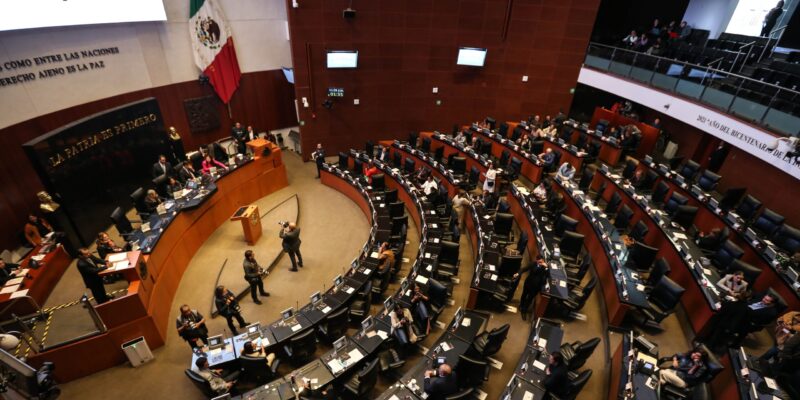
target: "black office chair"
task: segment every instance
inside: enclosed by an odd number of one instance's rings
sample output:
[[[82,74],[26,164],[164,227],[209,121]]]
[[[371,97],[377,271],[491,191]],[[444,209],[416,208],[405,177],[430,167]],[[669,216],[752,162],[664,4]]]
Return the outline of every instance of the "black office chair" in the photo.
[[[330,343],[342,337],[346,333],[348,326],[348,321],[349,311],[347,307],[343,307],[326,316],[322,323],[318,327],[320,335]]]
[[[422,141],[420,148],[423,152],[428,153],[430,152],[431,144],[431,139],[429,138],[423,138]]]
[[[648,288],[648,291],[657,285],[660,281],[662,277],[667,276],[671,273],[671,269],[669,264],[665,258],[660,258],[654,262],[653,269],[651,269],[646,281],[646,288]]]
[[[688,160],[683,166],[679,172],[680,175],[684,177],[688,181],[692,181],[697,173],[700,167],[699,163],[692,160]]]
[[[398,201],[397,192],[397,188],[392,188],[394,189],[389,189],[384,191],[384,200],[386,204],[390,204]]]
[[[483,382],[488,381],[490,366],[486,361],[476,359],[464,354],[460,354],[458,359],[458,363],[456,369],[458,384],[459,387],[464,388],[472,388],[477,387],[483,384]]]
[[[663,204],[665,196],[669,191],[669,186],[663,181],[659,181],[656,185],[651,196],[651,202],[657,205]]]
[[[588,270],[592,264],[592,257],[590,252],[587,252],[582,258],[580,263],[576,266],[566,266],[565,270],[566,270],[568,278],[568,282],[572,287],[580,285],[580,283],[583,279]]]
[[[208,398],[213,398],[219,395],[216,391],[212,390],[209,382],[196,372],[190,369],[186,369],[185,374],[196,387]]]
[[[394,218],[398,217],[402,217],[405,213],[405,206],[403,202],[401,201],[395,201],[388,204],[389,210],[389,215]]]
[[[634,175],[638,166],[638,161],[637,161],[633,159],[630,159],[626,160],[625,166],[622,173],[622,177],[625,179],[631,179]]]
[[[727,271],[734,260],[739,259],[743,256],[744,252],[740,247],[730,240],[725,239],[725,241],[716,252],[712,255],[711,260],[712,264],[722,271]]]
[[[627,230],[631,222],[631,220],[634,214],[632,209],[626,205],[623,204],[619,209],[616,216],[614,221],[614,225],[618,230],[623,231]]]
[[[462,400],[471,399],[474,397],[474,393],[476,389],[474,388],[469,387],[461,390],[455,394],[451,395],[445,397],[445,400]]]
[[[189,161],[192,165],[195,171],[201,171],[202,169],[202,162],[204,157],[203,156],[198,150],[197,152],[193,152],[189,158]]]
[[[593,353],[595,349],[600,342],[600,338],[596,337],[584,342],[578,341],[571,343],[566,343],[561,346],[560,351],[566,364],[571,371],[575,371],[584,365],[587,360]]]
[[[762,270],[755,266],[739,259],[735,259],[730,265],[727,272],[730,273],[741,271],[744,275],[744,279],[749,283],[751,287],[755,284],[762,271]]]
[[[709,170],[705,170],[700,176],[698,180],[698,186],[702,189],[708,192],[713,191],[717,186],[721,178],[721,176]]]
[[[561,193],[553,193],[547,201],[546,206],[546,213],[551,219],[555,219],[555,217],[562,214],[566,209],[566,205],[564,197]]]
[[[501,156],[499,160],[499,166],[503,167],[507,165],[509,165],[508,164],[510,160],[510,153],[509,151],[504,149],[501,153]]]
[[[243,381],[255,384],[262,384],[276,378],[278,368],[280,365],[280,360],[278,359],[273,360],[272,366],[268,365],[264,357],[255,357],[247,355],[241,355],[239,359],[240,361],[240,369],[241,373],[239,379]]]
[[[522,255],[507,255],[503,254],[501,258],[498,268],[498,275],[502,277],[508,277],[518,273],[521,267],[522,259],[523,259]]]
[[[755,219],[751,226],[754,230],[767,236],[772,236],[780,227],[785,221],[786,218],[767,208],[765,208],[763,212]]]
[[[169,177],[167,174],[163,174],[151,180],[152,185],[160,197],[171,197],[172,193],[167,193],[167,182]]]
[[[560,241],[559,244],[561,256],[566,262],[574,264],[578,261],[578,257],[581,252],[584,241],[584,235],[573,232],[566,231]]]
[[[116,207],[110,216],[112,222],[119,233],[123,238],[127,240],[134,231],[133,227],[130,220],[126,216],[122,209],[120,207]]]
[[[379,368],[379,360],[376,358],[365,365],[363,369],[356,374],[346,383],[343,386],[344,393],[358,399],[369,398],[370,393],[377,383]]]
[[[752,220],[756,215],[762,204],[760,201],[751,195],[747,194],[744,197],[736,208],[736,214],[737,214],[746,221]]]
[[[597,278],[593,274],[586,286],[577,286],[570,290],[567,299],[559,301],[560,303],[568,314],[580,311],[583,307],[597,285]]]
[[[652,191],[655,183],[658,178],[658,173],[655,171],[648,168],[644,175],[643,179],[636,187],[643,192],[648,192]]]
[[[644,222],[642,218],[633,226],[629,234],[631,238],[637,241],[643,241],[649,232],[649,228],[648,228],[646,223]]]
[[[392,348],[388,348],[381,351],[378,355],[378,359],[381,373],[385,373],[396,370],[400,368],[405,364],[405,360],[401,357],[396,349]]]
[[[669,198],[664,206],[665,211],[671,214],[676,211],[679,207],[688,204],[688,198],[681,194],[676,191],[673,191]]]
[[[513,225],[514,217],[512,214],[498,212],[495,215],[493,226],[493,238],[501,242],[507,242],[511,234]]]
[[[313,357],[317,347],[317,343],[313,329],[308,329],[291,338],[288,344],[283,346],[284,353],[289,357],[290,361],[293,365],[299,365],[304,363]]]
[[[440,243],[440,249],[436,264],[436,276],[440,279],[450,279],[454,276],[458,275],[460,243],[443,240]]]
[[[668,163],[670,170],[676,170],[680,165],[684,159],[684,157],[676,156],[668,160]]]
[[[673,313],[675,308],[680,301],[685,289],[672,280],[668,276],[663,276],[657,285],[652,289],[648,295],[648,307],[641,310],[643,318],[638,323],[661,329],[660,328],[660,322],[669,315]]]
[[[477,167],[473,166],[472,166],[469,173],[468,180],[468,189],[472,190],[476,188],[479,182],[480,176],[480,171]]]
[[[588,192],[590,186],[593,180],[594,174],[594,170],[588,167],[584,167],[581,178],[578,185],[579,189]]]
[[[352,301],[348,312],[349,318],[349,322],[352,324],[357,324],[364,320],[363,319],[369,315],[371,300],[366,298],[357,298]],[[371,281],[368,285],[371,291]]]
[[[654,261],[659,249],[637,241],[630,250],[626,262],[626,266],[630,268],[634,268],[640,271],[648,271]]]
[[[611,197],[608,201],[604,210],[604,213],[608,215],[615,215],[621,203],[621,197],[619,193],[615,191]]]
[[[578,221],[564,214],[560,214],[553,227],[553,235],[557,238],[561,238],[566,231],[575,232],[577,228]]]
[[[800,230],[784,223],[775,233],[772,238],[772,241],[780,248],[790,254],[793,254],[800,251]]]
[[[444,146],[438,146],[434,151],[433,155],[433,159],[437,162],[441,163],[443,158],[444,150]]]
[[[385,187],[385,176],[383,173],[379,173],[371,176],[371,181],[370,186],[372,187],[373,191],[384,191]]]
[[[578,395],[591,377],[592,373],[592,369],[588,369],[579,373],[574,379],[570,379],[565,394],[561,396],[557,396],[551,393],[549,397],[553,400],[574,400]]]
[[[443,311],[447,304],[448,292],[447,286],[435,279],[429,279],[428,292],[430,311],[429,309],[430,324],[434,325]]]
[[[713,242],[709,241],[704,241],[698,242],[699,247],[705,256],[709,257],[712,255],[723,245],[730,235],[730,230],[726,225],[721,231],[719,236],[717,240]]]
[[[150,213],[144,203],[144,199],[146,195],[146,191],[141,187],[138,187],[130,196],[132,201],[137,212],[142,220],[145,220],[149,218]]]
[[[392,158],[392,164],[394,168],[398,168],[398,169],[402,167],[402,157],[400,153],[398,152],[394,152]]]
[[[494,355],[501,349],[502,345],[506,339],[510,328],[509,323],[489,331],[485,331],[475,338],[472,343],[468,354],[471,354],[485,358]]]

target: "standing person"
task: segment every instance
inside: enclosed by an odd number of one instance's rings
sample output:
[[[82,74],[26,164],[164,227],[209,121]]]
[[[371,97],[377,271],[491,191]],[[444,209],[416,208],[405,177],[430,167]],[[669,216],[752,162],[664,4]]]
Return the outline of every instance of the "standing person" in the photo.
[[[459,189],[458,193],[453,197],[452,202],[452,207],[458,215],[458,222],[459,232],[463,232],[465,228],[465,218],[466,208],[471,204],[471,200],[464,189]]]
[[[257,291],[261,296],[270,297],[269,293],[265,291],[262,276],[264,272],[263,268],[259,265],[254,256],[254,252],[251,250],[247,250],[244,256],[243,267],[245,275],[245,280],[249,283],[251,295],[254,303],[258,304],[262,304],[257,295]]]
[[[443,364],[439,366],[438,371],[430,370],[425,371],[424,376],[424,391],[427,396],[427,399],[434,400],[443,400],[452,395],[458,392],[458,381],[455,373],[448,364]]]
[[[537,255],[535,263],[530,263],[519,270],[519,272],[514,274],[513,278],[518,279],[523,273],[529,272],[523,284],[523,291],[520,300],[520,310],[522,319],[525,320],[528,312],[531,308],[536,296],[537,296],[549,275],[547,264],[541,256]]]
[[[86,287],[90,289],[97,303],[102,304],[110,299],[106,293],[102,277],[99,276],[99,272],[106,270],[107,266],[105,261],[91,254],[87,248],[80,248],[78,258],[77,267],[82,277]]]
[[[711,154],[710,153],[707,169],[711,171],[716,173],[720,170],[722,165],[725,160],[728,153],[729,153],[730,147],[725,144],[725,142],[720,142],[719,144]]]
[[[190,308],[187,304],[183,304],[180,308],[180,313],[176,320],[176,326],[178,334],[188,343],[193,350],[199,347],[198,339],[207,346],[208,342],[208,330],[205,324],[205,317],[196,310]]]
[[[52,227],[45,219],[29,213],[28,220],[24,227],[24,235],[27,241],[32,247],[36,247],[42,243],[43,237],[53,231]]]
[[[303,268],[303,263],[300,248],[301,241],[299,237],[300,233],[300,228],[294,223],[284,222],[278,236],[282,239],[282,249],[288,253],[292,264],[290,271],[294,272],[298,271],[297,266]]]
[[[237,146],[237,153],[241,154],[245,154],[247,149],[246,145],[247,139],[246,133],[240,122],[236,122],[232,128],[231,135],[232,139],[236,142]]]
[[[325,151],[321,143],[318,143],[315,151],[312,153],[311,158],[315,161],[317,168],[317,177],[315,178],[320,178],[320,172],[322,168],[323,164],[325,160]]]
[[[168,174],[172,174],[172,166],[167,160],[164,154],[160,155],[158,161],[153,165],[152,170],[152,175],[154,179],[162,175]]]
[[[496,182],[498,171],[494,168],[493,164],[490,160],[487,164],[487,170],[485,174],[485,178],[484,183],[482,188],[484,197],[485,198],[496,192]]]
[[[766,15],[763,22],[762,29],[760,36],[764,37],[769,35],[773,29],[783,12],[784,1],[780,0],[773,9],[770,10]]]
[[[241,314],[240,306],[233,293],[222,285],[216,287],[214,301],[219,314],[226,318],[229,327],[235,336],[239,334],[233,323],[234,317],[237,321],[240,328],[244,328],[247,324]]]

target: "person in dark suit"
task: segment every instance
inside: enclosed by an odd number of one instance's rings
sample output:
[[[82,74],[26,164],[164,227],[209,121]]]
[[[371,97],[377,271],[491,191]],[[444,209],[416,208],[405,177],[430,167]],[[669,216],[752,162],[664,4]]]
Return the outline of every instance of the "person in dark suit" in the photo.
[[[245,258],[243,262],[244,276],[250,287],[251,296],[255,304],[262,304],[257,295],[259,292],[261,296],[268,297],[270,294],[264,290],[264,284],[262,278],[263,268],[259,265],[254,256],[254,252],[248,249],[245,253]]]
[[[569,382],[568,375],[568,368],[560,352],[550,353],[548,366],[545,368],[546,376],[543,382],[544,388],[550,393],[557,396],[563,396],[567,391]]]
[[[768,36],[773,29],[777,22],[777,21],[784,11],[783,8],[784,4],[784,0],[780,0],[776,5],[776,6],[767,13],[764,19],[760,36]]]
[[[247,139],[246,131],[239,122],[236,122],[231,132],[231,136],[233,140],[237,143],[237,154],[245,154],[247,149],[246,145]]]
[[[438,375],[435,370],[427,370],[424,374],[424,392],[428,395],[427,400],[443,400],[448,396],[454,394],[458,391],[457,378],[451,367],[447,364],[443,364],[438,367]],[[433,375],[437,375],[435,379]]]
[[[195,170],[193,166],[190,162],[185,162],[187,163],[183,163],[181,168],[178,172],[178,176],[181,181],[185,183],[196,178],[201,175]]]
[[[555,162],[556,155],[553,152],[551,148],[547,148],[543,153],[539,154],[539,158],[543,161],[544,165],[545,168],[549,168],[552,167]]]
[[[312,158],[315,162],[317,167],[317,171],[318,173],[317,178],[321,177],[320,176],[320,171],[324,162],[325,156],[325,151],[321,143],[318,143],[316,149],[312,154]]]
[[[722,307],[716,314],[712,322],[711,335],[704,341],[710,349],[716,352],[723,352],[730,343],[742,338],[747,333],[751,326],[764,326],[778,318],[777,299],[771,293],[767,292],[753,295],[749,300],[742,300],[723,303]]]
[[[252,126],[247,126],[247,129],[245,134],[245,138],[247,142],[257,139],[259,138],[258,133],[255,132]]]
[[[152,189],[149,189],[146,196],[143,201],[148,213],[155,213],[162,200],[158,195],[156,191]]]
[[[160,155],[158,161],[153,165],[152,170],[152,175],[154,179],[162,175],[167,174],[172,174],[172,165],[169,163],[164,155]]]
[[[523,284],[523,291],[520,300],[520,311],[522,319],[525,320],[530,309],[536,297],[540,291],[549,275],[547,264],[541,256],[537,256],[535,263],[530,263],[520,269],[519,272],[514,274],[513,278],[518,279],[523,273],[529,272]]]
[[[11,276],[12,271],[19,268],[19,264],[10,263],[6,263],[4,260],[0,259],[0,286],[4,285],[8,280],[12,279],[12,274]]]
[[[102,277],[98,273],[108,268],[105,261],[93,255],[85,248],[80,248],[78,257],[77,267],[82,277],[86,287],[90,289],[97,303],[102,304],[110,299],[106,293]]]
[[[682,388],[692,387],[701,382],[705,377],[708,371],[708,354],[702,350],[697,349],[685,354],[677,354],[673,356],[672,361],[671,368],[662,368],[659,372],[659,380],[662,385],[666,383]]]
[[[720,142],[716,149],[710,154],[707,169],[715,173],[719,171],[729,152],[730,146],[726,145],[725,142]]]
[[[231,291],[227,289],[222,285],[216,287],[214,301],[219,314],[226,318],[229,327],[235,336],[239,334],[233,323],[234,317],[237,321],[240,328],[244,328],[247,324],[241,314],[240,307],[235,296]]]
[[[172,177],[169,177],[167,182],[166,189],[170,197],[173,197],[175,192],[177,192],[183,189],[183,187],[180,183],[179,181]]]
[[[290,223],[286,222],[283,226],[279,233],[279,236],[282,240],[282,249],[288,253],[292,264],[290,271],[294,272],[298,271],[297,266],[303,267],[302,257],[300,251],[300,247],[301,241],[299,237],[300,233],[300,228],[295,225],[295,223]]]

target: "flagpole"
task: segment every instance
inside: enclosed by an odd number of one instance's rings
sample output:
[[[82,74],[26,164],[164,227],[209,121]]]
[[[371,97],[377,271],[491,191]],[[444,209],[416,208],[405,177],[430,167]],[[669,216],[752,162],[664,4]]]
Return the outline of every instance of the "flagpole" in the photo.
[[[230,119],[234,119],[232,117],[232,112],[231,108],[230,103],[225,104],[227,105],[228,112],[229,116]]]

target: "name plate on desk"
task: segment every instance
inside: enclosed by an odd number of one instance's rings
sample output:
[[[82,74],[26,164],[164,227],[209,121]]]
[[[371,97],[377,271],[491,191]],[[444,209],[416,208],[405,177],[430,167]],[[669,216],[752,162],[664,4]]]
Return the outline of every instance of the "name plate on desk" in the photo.
[[[645,155],[644,160],[645,163],[649,165],[651,165],[653,162],[653,160],[651,156],[649,155]]]

